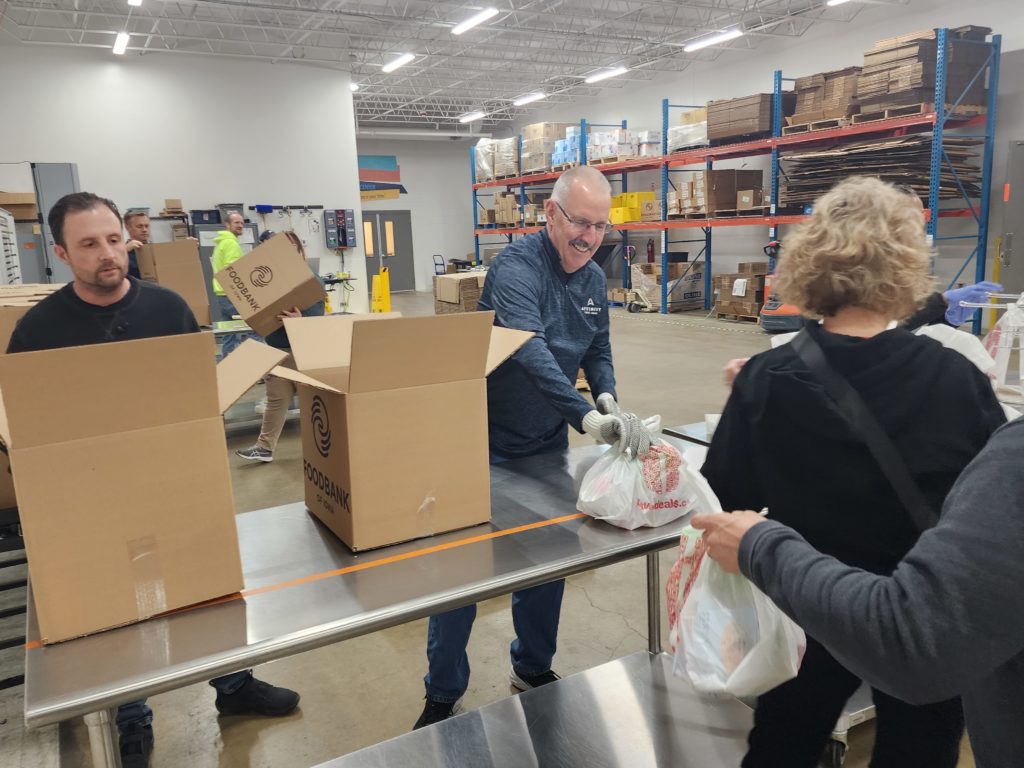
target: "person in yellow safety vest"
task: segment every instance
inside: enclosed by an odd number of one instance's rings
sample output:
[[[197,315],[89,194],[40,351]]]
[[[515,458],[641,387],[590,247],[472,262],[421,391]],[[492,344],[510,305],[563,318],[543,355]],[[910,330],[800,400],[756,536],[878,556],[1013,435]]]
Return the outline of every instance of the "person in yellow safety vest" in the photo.
[[[244,220],[240,212],[230,210],[225,217],[225,229],[218,233],[214,240],[215,247],[211,258],[214,275],[241,258],[244,254],[238,239],[244,230]],[[221,315],[220,320],[230,320],[237,312],[215,277],[212,281],[212,286]],[[244,338],[238,334],[229,334],[224,337],[221,349],[222,357],[227,355],[239,345]]]

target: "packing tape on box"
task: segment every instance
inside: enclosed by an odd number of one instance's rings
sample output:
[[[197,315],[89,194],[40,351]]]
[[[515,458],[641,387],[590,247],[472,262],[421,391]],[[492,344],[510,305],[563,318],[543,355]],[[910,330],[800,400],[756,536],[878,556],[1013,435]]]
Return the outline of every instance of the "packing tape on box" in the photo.
[[[437,500],[435,495],[427,495],[418,508],[416,518],[417,528],[421,536],[431,536],[435,535],[435,529],[433,511]]]
[[[132,571],[137,611],[139,618],[146,618],[167,611],[166,591],[155,536],[146,536],[128,541],[126,546]]]

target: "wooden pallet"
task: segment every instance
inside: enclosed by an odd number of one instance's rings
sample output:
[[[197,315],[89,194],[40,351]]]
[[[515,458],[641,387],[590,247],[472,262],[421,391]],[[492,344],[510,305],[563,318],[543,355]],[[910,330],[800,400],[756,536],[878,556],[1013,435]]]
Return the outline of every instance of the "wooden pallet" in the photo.
[[[604,158],[589,160],[587,164],[594,166],[616,163],[642,159],[634,156],[613,156]]]
[[[552,169],[546,168],[540,168],[522,172],[521,176],[525,177],[529,176],[545,174],[551,173]]]
[[[721,320],[725,319],[728,320],[732,320],[738,322],[752,322],[756,324],[760,322],[760,316],[740,315],[732,313],[722,313],[716,312],[716,319]]]
[[[553,165],[550,172],[562,172],[572,168],[578,166],[578,162],[571,162],[573,163],[568,163]]]
[[[864,112],[853,116],[852,120],[854,124],[860,124],[901,117],[907,117],[930,113],[935,111],[934,103],[920,103],[903,106]],[[961,105],[947,112],[959,117],[970,117],[985,113],[985,107],[969,105]]]
[[[782,132],[783,136],[834,129],[847,126],[851,121],[847,118],[836,118],[826,120],[814,121],[809,123],[792,125],[783,127]]]

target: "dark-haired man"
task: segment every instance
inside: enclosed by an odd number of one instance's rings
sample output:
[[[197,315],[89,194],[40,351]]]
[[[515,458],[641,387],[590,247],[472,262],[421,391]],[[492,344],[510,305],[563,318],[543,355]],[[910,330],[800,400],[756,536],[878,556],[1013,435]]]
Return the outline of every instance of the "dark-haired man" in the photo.
[[[127,276],[128,259],[120,215],[113,201],[82,191],[61,198],[47,214],[54,241],[55,254],[71,269],[73,281],[37,304],[20,319],[12,335],[6,352],[17,353],[196,332],[200,330],[189,307],[181,297],[166,288]],[[217,690],[216,707],[221,714],[255,714],[277,716],[289,713],[298,705],[299,695],[293,691],[269,685],[252,677],[251,669],[214,679],[210,684]],[[144,700],[120,706],[117,717],[123,767],[148,766],[153,745],[152,712]]]

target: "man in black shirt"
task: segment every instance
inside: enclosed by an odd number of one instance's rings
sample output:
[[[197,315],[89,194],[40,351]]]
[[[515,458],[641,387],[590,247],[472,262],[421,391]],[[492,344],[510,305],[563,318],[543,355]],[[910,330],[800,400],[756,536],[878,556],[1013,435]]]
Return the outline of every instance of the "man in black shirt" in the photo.
[[[89,193],[75,193],[61,198],[48,214],[56,256],[70,268],[74,280],[39,303],[22,317],[10,338],[8,354],[197,332],[200,328],[185,301],[171,290],[127,276],[128,258],[119,211],[111,201]],[[251,669],[214,679],[210,683],[217,691],[215,706],[221,714],[254,714],[277,716],[288,714],[298,705],[299,695],[288,689],[272,686],[253,677]],[[120,732],[120,750],[123,767],[148,766],[153,745],[152,712],[144,700],[119,706],[117,721]]]

